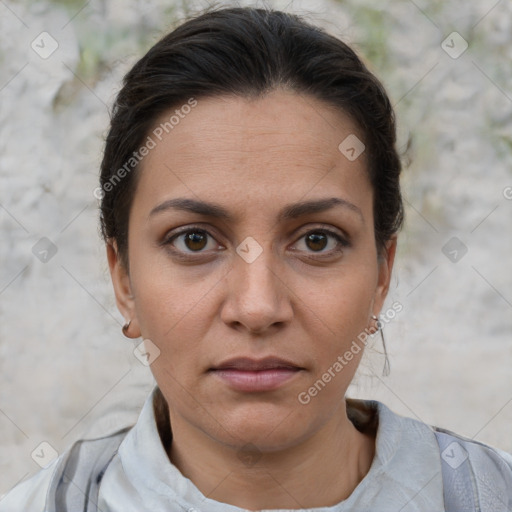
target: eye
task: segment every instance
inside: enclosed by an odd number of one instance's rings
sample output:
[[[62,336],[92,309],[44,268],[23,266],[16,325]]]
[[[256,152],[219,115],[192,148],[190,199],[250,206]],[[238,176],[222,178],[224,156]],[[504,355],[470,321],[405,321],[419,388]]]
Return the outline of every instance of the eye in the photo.
[[[324,228],[312,230],[303,235],[299,240],[303,242],[302,246],[306,249],[302,249],[299,244],[298,250],[304,250],[308,252],[331,255],[335,253],[341,252],[344,248],[349,246],[349,242],[336,232]]]
[[[167,237],[162,243],[165,246],[170,246],[170,249],[178,255],[189,255],[206,253],[208,249],[211,250],[221,247],[209,232],[199,227],[189,226],[184,229]],[[305,233],[299,240],[294,248],[299,251],[304,251],[314,255],[318,254],[318,257],[331,256],[337,254],[350,245],[348,241],[338,233],[325,228],[319,228]]]
[[[212,249],[219,246],[218,244],[210,243],[214,238],[206,230],[198,228],[190,228],[190,227],[171,236],[164,241],[164,245],[171,245],[180,252],[185,253],[199,253],[204,252],[204,249]]]

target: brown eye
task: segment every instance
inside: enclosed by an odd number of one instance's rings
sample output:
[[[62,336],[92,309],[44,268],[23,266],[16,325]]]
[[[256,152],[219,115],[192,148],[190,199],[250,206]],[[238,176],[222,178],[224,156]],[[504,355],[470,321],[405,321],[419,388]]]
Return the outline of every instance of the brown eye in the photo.
[[[350,244],[346,239],[336,232],[323,228],[310,231],[302,236],[297,243],[298,245],[298,249],[312,255],[318,252],[318,256],[324,256],[329,257],[341,252],[346,248],[350,246]]]
[[[186,247],[193,251],[203,250],[207,243],[207,237],[206,233],[197,231],[193,231],[185,234],[184,242]]]
[[[208,232],[202,229],[194,228],[189,228],[173,235],[164,241],[164,245],[168,245],[174,247],[179,252],[187,254],[206,252],[205,249],[209,249],[208,244],[212,244],[215,240]],[[213,244],[213,248],[217,245]]]
[[[323,250],[326,246],[328,241],[328,237],[323,233],[311,233],[306,236],[306,245],[311,249],[315,251],[319,251]]]

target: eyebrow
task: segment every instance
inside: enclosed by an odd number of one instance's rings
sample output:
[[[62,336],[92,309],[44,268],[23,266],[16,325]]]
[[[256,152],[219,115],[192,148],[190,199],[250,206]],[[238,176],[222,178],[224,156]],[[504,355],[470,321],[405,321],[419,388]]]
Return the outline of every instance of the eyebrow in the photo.
[[[280,221],[298,218],[309,214],[323,212],[331,209],[335,207],[343,207],[357,213],[364,223],[364,218],[359,207],[344,199],[336,197],[322,199],[305,201],[287,205],[278,213],[278,220]],[[228,221],[233,219],[231,214],[223,207],[214,203],[196,200],[188,198],[173,198],[165,201],[153,208],[148,218],[150,218],[157,214],[170,210],[179,210]]]

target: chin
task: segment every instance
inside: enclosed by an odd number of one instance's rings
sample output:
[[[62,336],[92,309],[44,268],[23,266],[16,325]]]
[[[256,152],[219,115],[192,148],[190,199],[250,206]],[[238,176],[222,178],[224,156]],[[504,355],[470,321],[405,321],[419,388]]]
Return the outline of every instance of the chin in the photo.
[[[311,426],[305,417],[299,417],[299,411],[294,411],[285,406],[269,403],[253,403],[240,404],[228,410],[224,409],[217,417],[222,418],[222,426],[225,430],[221,429],[220,433],[226,443],[232,445],[233,437],[227,435],[228,432],[238,440],[238,450],[246,444],[253,444],[261,451],[275,451],[291,447],[307,437],[307,433]]]

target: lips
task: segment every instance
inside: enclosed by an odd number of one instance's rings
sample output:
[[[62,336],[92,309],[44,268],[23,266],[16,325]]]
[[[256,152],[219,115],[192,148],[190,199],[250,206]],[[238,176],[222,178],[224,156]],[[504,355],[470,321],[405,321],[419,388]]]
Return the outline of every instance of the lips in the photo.
[[[287,360],[275,357],[269,357],[258,360],[244,357],[230,359],[224,362],[215,367],[209,369],[210,371],[223,370],[255,371],[260,371],[278,369],[299,370],[304,369],[294,363]]]
[[[226,385],[233,390],[240,392],[266,392],[275,390],[281,387],[301,373],[303,368],[290,361],[275,357],[269,357],[259,360],[242,357],[228,360],[208,370],[214,377],[219,379]]]

